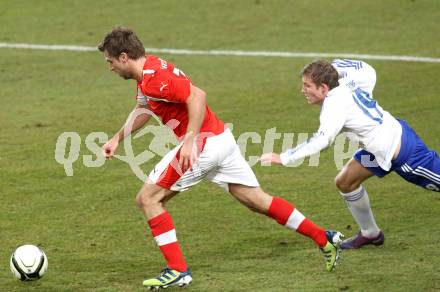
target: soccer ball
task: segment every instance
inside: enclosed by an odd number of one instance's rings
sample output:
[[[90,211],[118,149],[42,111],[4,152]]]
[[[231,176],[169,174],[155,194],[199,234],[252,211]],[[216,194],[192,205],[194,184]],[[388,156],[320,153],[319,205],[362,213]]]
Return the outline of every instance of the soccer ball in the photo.
[[[11,256],[10,261],[10,268],[14,276],[18,279],[22,281],[29,281],[36,280],[42,277],[47,270],[48,266],[48,260],[43,250],[35,245],[22,245],[17,248]]]

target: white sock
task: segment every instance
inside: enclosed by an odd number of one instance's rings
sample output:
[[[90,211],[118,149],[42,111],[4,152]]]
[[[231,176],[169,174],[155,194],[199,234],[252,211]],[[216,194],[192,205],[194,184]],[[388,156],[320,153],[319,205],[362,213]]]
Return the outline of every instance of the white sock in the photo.
[[[362,185],[358,189],[349,193],[340,193],[346,202],[348,207],[359,226],[360,226],[362,235],[366,237],[372,238],[377,236],[380,231],[376,223],[371,209],[368,195],[366,191]]]

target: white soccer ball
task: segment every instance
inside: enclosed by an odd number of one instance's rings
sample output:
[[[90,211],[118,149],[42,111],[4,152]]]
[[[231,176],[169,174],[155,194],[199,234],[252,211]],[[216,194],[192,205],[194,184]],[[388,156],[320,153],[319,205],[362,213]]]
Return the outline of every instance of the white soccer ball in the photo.
[[[47,270],[48,266],[48,261],[47,257],[42,249],[34,245],[22,245],[17,248],[11,256],[10,261],[10,268],[14,276],[18,279],[22,281],[27,281],[36,280],[40,278],[44,275]]]

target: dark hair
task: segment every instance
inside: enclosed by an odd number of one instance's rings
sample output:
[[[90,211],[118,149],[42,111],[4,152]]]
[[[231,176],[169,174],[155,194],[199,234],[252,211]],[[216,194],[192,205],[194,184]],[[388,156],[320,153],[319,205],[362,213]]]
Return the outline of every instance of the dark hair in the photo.
[[[119,57],[120,54],[124,52],[132,59],[139,59],[145,55],[145,49],[142,43],[134,32],[130,29],[119,26],[115,28],[105,36],[104,40],[99,44],[98,49],[102,52],[107,51],[110,56],[115,57]]]
[[[337,70],[329,62],[322,60],[317,60],[307,65],[302,69],[301,74],[302,76],[306,76],[310,78],[314,84],[318,86],[324,84],[328,85],[330,90],[338,86],[339,86],[338,80],[339,78]]]

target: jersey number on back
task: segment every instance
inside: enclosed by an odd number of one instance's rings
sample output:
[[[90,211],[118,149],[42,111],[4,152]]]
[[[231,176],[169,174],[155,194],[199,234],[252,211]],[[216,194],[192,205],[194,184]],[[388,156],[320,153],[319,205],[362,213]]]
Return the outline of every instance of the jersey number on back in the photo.
[[[177,76],[182,76],[186,78],[186,76],[183,71],[177,68],[174,68],[173,70],[173,74],[175,74]]]
[[[369,93],[359,88],[357,88],[352,95],[355,102],[359,107],[365,115],[372,119],[380,124],[382,124],[383,120],[383,114],[378,108],[377,102],[372,98],[371,98]]]

